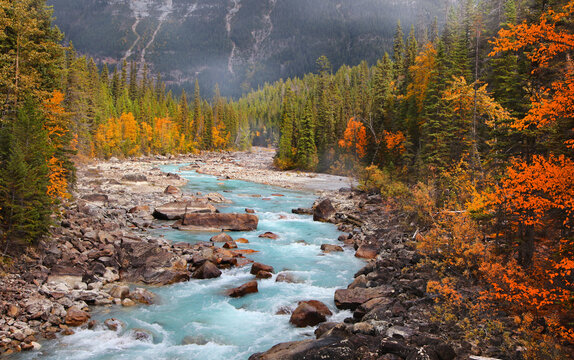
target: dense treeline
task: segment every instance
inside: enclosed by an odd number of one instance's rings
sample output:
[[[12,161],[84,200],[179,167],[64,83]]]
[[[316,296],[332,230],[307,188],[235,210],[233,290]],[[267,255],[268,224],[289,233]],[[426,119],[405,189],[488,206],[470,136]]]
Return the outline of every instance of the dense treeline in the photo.
[[[370,68],[365,62],[353,68],[343,67],[333,74],[325,56],[317,61],[318,73],[269,85],[239,101],[249,103],[253,115],[266,120],[265,136],[277,138],[277,167],[352,173],[361,177],[364,190],[379,191],[386,199],[397,203],[416,218],[418,248],[441,275],[441,281],[428,283],[428,290],[439,294],[444,301],[437,309],[439,323],[459,326],[474,340],[501,337],[501,355],[518,344],[525,347],[527,358],[563,358],[571,354],[574,341],[573,300],[574,238],[573,227],[574,195],[574,82],[574,1],[472,0],[451,7],[445,26],[439,33],[435,25],[416,37],[412,29],[405,35],[399,23],[396,29],[393,55],[386,55]],[[510,313],[519,334],[512,340],[504,332],[505,326],[494,314]],[[462,296],[465,286],[480,284],[483,290],[479,298]],[[473,324],[485,330],[479,337]]]

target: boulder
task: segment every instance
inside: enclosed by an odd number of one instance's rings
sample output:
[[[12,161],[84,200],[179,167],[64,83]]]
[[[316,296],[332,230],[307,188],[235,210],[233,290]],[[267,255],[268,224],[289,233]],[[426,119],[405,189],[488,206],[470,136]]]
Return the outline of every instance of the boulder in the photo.
[[[121,329],[125,327],[125,325],[122,321],[115,318],[109,318],[104,321],[104,325],[110,330],[114,331],[118,331],[118,329]]]
[[[106,204],[109,202],[109,199],[107,195],[103,194],[90,194],[82,196],[82,199],[90,202]]]
[[[141,212],[148,212],[150,211],[150,207],[146,205],[140,205],[132,207],[128,211],[128,213],[132,213],[130,214]]]
[[[182,230],[200,231],[222,231],[226,230],[233,231],[249,231],[256,230],[258,225],[258,216],[251,214],[221,213],[187,213],[182,219],[177,221],[173,226],[174,228]]]
[[[280,237],[278,235],[273,233],[274,232],[266,232],[264,233],[259,235],[260,238],[277,239]]]
[[[226,242],[223,246],[223,248],[228,249],[236,249],[238,248],[237,244],[233,241],[230,241]]]
[[[222,242],[224,243],[233,241],[232,237],[226,233],[222,232],[223,233],[220,233],[211,237],[210,240],[212,242]]]
[[[127,307],[131,307],[136,305],[136,304],[133,300],[129,298],[126,298],[121,301],[122,306]]]
[[[325,199],[316,205],[313,210],[313,220],[316,221],[326,222],[330,220],[331,216],[333,216],[336,212],[336,211],[331,202],[329,199]]]
[[[122,180],[126,181],[135,182],[143,182],[148,181],[146,176],[142,174],[127,174],[122,177]]]
[[[136,302],[143,304],[149,305],[157,303],[157,296],[153,293],[145,289],[141,288],[137,288],[129,293],[129,298]]]
[[[196,279],[207,279],[216,278],[220,276],[221,276],[222,272],[218,269],[216,265],[209,261],[205,261],[192,275],[192,277]]]
[[[193,201],[187,201],[183,202],[173,202],[167,203],[155,208],[153,213],[153,217],[159,220],[175,220],[182,219],[185,214],[198,213],[214,213],[217,211],[215,207],[207,202]]]
[[[265,271],[260,271],[256,274],[256,278],[259,279],[267,279],[272,277],[272,273]]]
[[[382,285],[382,286],[371,288],[336,289],[334,297],[335,305],[340,309],[345,309],[354,310],[364,303],[372,299],[379,297],[385,297],[393,293],[394,291],[393,287],[388,285]]]
[[[288,272],[281,272],[277,275],[276,280],[276,282],[294,283],[301,282],[297,279],[295,277],[292,273]]]
[[[296,214],[307,215],[312,215],[313,213],[313,209],[309,208],[295,208],[297,209],[292,209],[292,213]]]
[[[227,295],[231,297],[242,297],[248,294],[253,293],[257,293],[258,291],[257,281],[250,281],[236,288],[231,289],[227,291]]]
[[[374,259],[376,258],[378,254],[378,250],[375,246],[369,245],[361,245],[357,250],[355,254],[355,257],[367,259]]]
[[[205,197],[209,202],[218,203],[231,203],[233,202],[227,199],[219,193],[214,192],[212,193],[208,193]]]
[[[168,185],[164,191],[164,194],[175,195],[179,194],[182,191],[176,187],[172,185]]]
[[[250,208],[246,208],[245,211],[246,213],[253,214],[255,213],[255,210]]]
[[[75,326],[73,327],[84,325],[82,324],[87,323],[90,318],[90,315],[76,306],[73,306],[68,309],[65,317],[65,321],[66,325],[71,326]]]
[[[344,251],[342,247],[337,245],[327,244],[322,244],[321,246],[321,250],[326,253],[335,252],[342,252]]]
[[[298,327],[314,326],[322,322],[326,321],[326,316],[330,316],[332,313],[325,304],[319,301],[315,300],[311,300],[309,301],[302,301],[298,303],[298,306],[291,315],[290,320],[291,323]]]
[[[270,273],[274,273],[274,268],[271,266],[256,262],[254,263],[253,263],[249,274],[256,275],[261,271],[269,272]]]
[[[243,238],[239,238],[235,240],[236,243],[240,243],[245,244],[250,242],[247,239]]]

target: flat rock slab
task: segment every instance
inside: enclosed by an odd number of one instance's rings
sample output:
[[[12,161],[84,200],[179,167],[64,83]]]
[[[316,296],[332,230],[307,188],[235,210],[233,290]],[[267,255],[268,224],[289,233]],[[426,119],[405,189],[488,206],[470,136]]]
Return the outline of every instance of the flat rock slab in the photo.
[[[227,295],[231,297],[242,297],[248,294],[253,293],[257,293],[258,291],[257,281],[250,281],[236,288],[231,289],[227,291]]]
[[[161,220],[175,220],[182,219],[185,214],[196,213],[216,213],[216,208],[211,204],[206,202],[192,201],[190,202],[172,202],[164,204],[155,208],[153,214],[154,218]]]
[[[354,310],[364,303],[372,299],[379,297],[386,297],[394,292],[393,286],[384,285],[378,287],[368,288],[364,288],[342,289],[336,290],[334,298],[335,304],[339,309],[345,309]]]
[[[180,230],[201,231],[222,231],[226,230],[231,231],[252,231],[257,229],[258,223],[258,217],[252,214],[222,213],[187,213],[182,219],[177,221],[173,226],[175,228]]]

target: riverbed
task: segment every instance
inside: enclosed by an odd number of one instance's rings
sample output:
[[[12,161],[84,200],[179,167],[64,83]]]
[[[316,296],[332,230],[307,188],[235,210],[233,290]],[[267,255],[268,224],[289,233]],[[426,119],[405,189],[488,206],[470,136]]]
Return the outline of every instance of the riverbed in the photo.
[[[238,286],[254,278],[249,272],[250,266],[225,270],[220,278],[208,280],[195,280],[159,288],[149,288],[161,298],[159,304],[126,308],[119,306],[94,308],[91,315],[99,324],[92,330],[79,330],[75,334],[44,343],[41,351],[34,353],[32,358],[43,359],[246,359],[253,353],[266,350],[276,343],[313,337],[314,327],[297,328],[289,323],[289,312],[302,300],[318,300],[324,302],[334,314],[329,320],[341,321],[352,313],[337,310],[333,302],[333,294],[337,288],[345,288],[353,279],[353,274],[365,264],[354,256],[353,249],[327,254],[320,250],[321,244],[338,244],[339,233],[333,224],[314,222],[310,216],[292,214],[290,209],[311,206],[316,197],[313,193],[292,190],[237,180],[227,180],[190,171],[181,171],[179,165],[161,166],[164,172],[175,172],[190,181],[183,189],[186,194],[219,192],[232,202],[217,205],[220,212],[245,212],[246,208],[253,209],[259,218],[259,228],[252,232],[229,233],[234,239],[245,238],[250,243],[238,244],[239,248],[258,251],[246,256],[251,260],[274,266],[275,272],[272,278],[258,281],[259,292],[235,300],[225,295],[225,290]],[[183,232],[171,229],[168,224],[157,223],[160,227],[155,233],[175,242],[191,242],[207,241],[215,233],[197,232]],[[125,324],[116,331],[108,330],[102,321],[113,317]],[[294,282],[277,282],[276,277],[279,272],[287,273]],[[275,240],[258,237],[268,230],[280,236]]]

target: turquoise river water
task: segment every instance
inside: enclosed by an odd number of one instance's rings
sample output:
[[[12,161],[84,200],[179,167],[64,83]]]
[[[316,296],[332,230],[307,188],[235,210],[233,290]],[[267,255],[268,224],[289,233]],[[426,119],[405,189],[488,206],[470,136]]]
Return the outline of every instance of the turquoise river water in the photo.
[[[336,244],[339,233],[334,225],[312,221],[311,216],[291,214],[291,208],[311,206],[316,196],[310,193],[292,191],[254,183],[233,180],[221,181],[213,176],[201,175],[191,171],[179,171],[179,166],[164,166],[161,170],[178,173],[190,180],[183,190],[189,193],[219,192],[234,203],[217,206],[221,212],[244,212],[246,208],[254,208],[260,220],[257,231],[229,233],[234,239],[243,237],[249,240],[249,244],[238,244],[239,248],[252,249],[260,252],[246,256],[252,260],[273,266],[276,272],[289,271],[298,279],[297,283],[276,282],[275,277],[259,281],[259,292],[235,299],[225,296],[224,291],[254,279],[249,273],[250,266],[225,270],[220,278],[207,280],[194,280],[169,286],[149,289],[161,297],[158,305],[124,308],[120,306],[94,308],[92,316],[100,324],[106,319],[113,317],[122,321],[127,325],[117,331],[108,330],[101,325],[92,330],[81,330],[72,335],[45,342],[39,352],[26,354],[26,358],[43,359],[155,359],[227,359],[246,359],[253,353],[267,350],[276,343],[313,337],[314,328],[296,328],[289,323],[289,315],[275,315],[281,307],[295,307],[299,300],[320,300],[327,304],[334,314],[329,320],[341,321],[352,314],[348,311],[338,311],[334,305],[333,296],[336,289],[346,287],[363,262],[353,256],[353,251],[348,249],[341,253],[323,254],[320,249],[322,243]],[[214,233],[177,231],[167,228],[156,231],[170,240],[188,242],[207,241]],[[153,340],[137,340],[132,330],[136,329],[144,329],[153,335]],[[281,237],[277,240],[259,238],[258,234],[271,230]],[[285,196],[271,196],[278,193]]]

